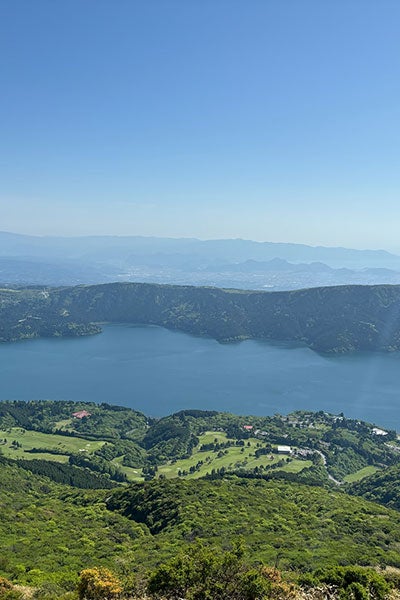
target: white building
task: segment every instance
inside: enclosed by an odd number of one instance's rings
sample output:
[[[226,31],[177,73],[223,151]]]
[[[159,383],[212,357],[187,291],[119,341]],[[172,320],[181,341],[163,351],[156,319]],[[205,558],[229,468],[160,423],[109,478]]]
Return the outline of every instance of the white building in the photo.
[[[292,450],[290,446],[282,445],[278,445],[277,449],[278,453],[287,454],[291,454],[292,452]]]

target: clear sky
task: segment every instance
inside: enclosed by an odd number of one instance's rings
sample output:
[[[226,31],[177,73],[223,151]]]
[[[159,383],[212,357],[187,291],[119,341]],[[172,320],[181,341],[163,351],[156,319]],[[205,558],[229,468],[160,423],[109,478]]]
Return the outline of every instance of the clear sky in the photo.
[[[31,234],[130,234],[211,238],[230,237],[400,250],[400,1],[392,0],[0,0],[0,229]]]

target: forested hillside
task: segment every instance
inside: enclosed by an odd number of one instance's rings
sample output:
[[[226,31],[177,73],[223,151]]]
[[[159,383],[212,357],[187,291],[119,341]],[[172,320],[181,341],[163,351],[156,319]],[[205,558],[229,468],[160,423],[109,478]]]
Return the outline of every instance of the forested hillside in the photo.
[[[0,402],[0,597],[6,600],[26,600],[18,585],[25,584],[36,599],[54,600],[66,594],[65,600],[100,599],[79,591],[92,580],[118,591],[104,598],[133,597],[239,600],[303,598],[326,597],[353,600],[359,598],[387,599],[391,585],[399,586],[400,554],[400,515],[396,498],[400,450],[396,433],[338,415],[300,411],[285,416],[257,417],[188,409],[155,421],[132,409],[105,404],[42,401],[22,402]],[[354,586],[365,595],[352,596]]]
[[[400,568],[400,515],[396,512],[358,498],[320,488],[284,482],[250,481],[235,476],[222,481],[201,480],[189,482],[177,480],[172,482],[156,481],[114,491],[94,490],[78,491],[64,485],[59,485],[1,462],[0,500],[2,508],[0,534],[2,555],[0,574],[16,581],[36,586],[50,581],[67,588],[74,584],[81,569],[97,565],[109,567],[121,574],[140,572],[144,576],[172,555],[191,547],[196,540],[221,548],[231,548],[235,541],[243,541],[247,548],[249,564],[260,561],[294,572],[309,572],[323,566],[354,564],[371,565],[385,564]]]
[[[295,341],[322,352],[345,352],[353,350],[395,350],[400,348],[400,286],[346,286],[308,289],[289,292],[251,292],[198,287],[127,283],[110,284],[41,290],[3,290],[0,294],[0,340],[7,341],[42,336],[84,335],[101,332],[100,322],[126,322],[157,325],[198,335],[210,336],[220,341],[242,340],[248,338]]]

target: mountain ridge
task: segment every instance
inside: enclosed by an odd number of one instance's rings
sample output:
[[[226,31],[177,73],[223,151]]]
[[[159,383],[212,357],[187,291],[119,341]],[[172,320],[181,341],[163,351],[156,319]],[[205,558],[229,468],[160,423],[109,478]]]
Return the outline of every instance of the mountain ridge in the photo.
[[[135,283],[114,283],[48,289],[14,290],[0,291],[0,341],[7,341],[35,337],[81,335],[101,332],[101,322],[122,322],[162,326],[192,334],[212,337],[222,342],[256,339],[297,342],[319,352],[338,353],[360,350],[394,351],[400,349],[400,286],[381,285],[375,286],[344,286],[306,289],[287,292],[270,292],[231,290],[217,288]]]
[[[272,251],[270,258],[279,257],[288,259],[285,253],[301,259],[302,251],[311,256],[320,253],[326,255],[333,254],[342,256],[386,258],[400,262],[400,256],[383,249],[372,250],[368,249],[353,249],[340,246],[323,246],[281,242],[257,241],[238,238],[234,239],[215,239],[205,240],[194,238],[179,238],[148,236],[104,236],[100,235],[63,237],[59,236],[36,236],[0,231],[0,254],[11,256],[8,251],[1,246],[8,241],[19,243],[29,242],[37,246],[48,247],[52,245],[61,245],[62,249],[69,248],[76,253],[77,246],[85,247],[85,242],[92,247],[96,247],[96,243],[100,244],[99,248],[119,243],[123,246],[140,247],[147,250],[150,245],[152,253],[158,251],[157,245],[164,249],[168,246],[180,248],[182,252],[187,252],[186,243],[192,249],[196,246],[198,251],[209,253],[221,252],[227,254],[236,254],[240,256],[243,251],[258,253],[265,251]]]
[[[149,283],[168,283],[179,285],[213,286],[222,288],[286,290],[337,285],[364,284],[400,284],[400,257],[385,250],[354,250],[341,247],[329,247],[235,239],[203,240],[192,238],[168,238],[137,236],[78,236],[74,237],[36,236],[0,232],[0,283],[5,286],[20,285],[45,285],[52,286],[108,283],[114,281],[125,281]]]

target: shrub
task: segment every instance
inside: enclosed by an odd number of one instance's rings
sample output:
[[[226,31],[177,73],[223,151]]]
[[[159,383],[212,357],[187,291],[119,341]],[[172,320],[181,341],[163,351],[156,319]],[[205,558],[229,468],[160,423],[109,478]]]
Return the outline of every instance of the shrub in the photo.
[[[149,579],[148,592],[155,598],[165,598],[171,600],[177,600],[181,598],[188,600],[260,600],[265,598],[280,600],[293,598],[294,589],[283,581],[279,572],[275,569],[248,567],[243,560],[243,548],[239,545],[229,552],[223,552],[196,544],[185,554],[180,555],[167,564],[160,566]]]
[[[5,591],[8,590],[12,589],[12,584],[9,580],[4,577],[0,577],[0,594]]]
[[[7,579],[3,577],[0,577],[0,600],[21,600],[22,596],[21,592],[15,588],[13,584]]]
[[[317,571],[315,575],[320,582],[331,584],[337,587],[339,591],[339,596],[341,600],[385,600],[389,595],[390,587],[383,576],[372,569],[356,566],[351,566],[347,567],[339,567]]]
[[[81,572],[78,587],[79,600],[114,600],[122,593],[122,587],[118,578],[109,570],[103,567],[96,567],[94,568],[86,569]]]

